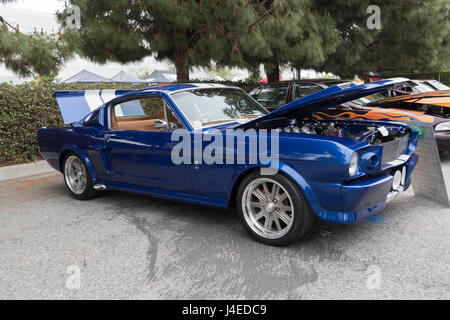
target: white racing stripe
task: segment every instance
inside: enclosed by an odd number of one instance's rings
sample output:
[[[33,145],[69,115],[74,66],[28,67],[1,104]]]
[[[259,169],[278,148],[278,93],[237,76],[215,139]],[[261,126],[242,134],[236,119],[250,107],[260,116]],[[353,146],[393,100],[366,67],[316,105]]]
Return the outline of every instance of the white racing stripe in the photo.
[[[116,90],[102,90],[101,93],[101,97],[104,103],[106,103],[110,101],[115,98],[116,98]]]
[[[104,103],[106,103],[110,101],[115,98],[116,98],[116,90],[102,90],[101,94],[101,98],[102,98]],[[117,105],[115,109],[116,115],[120,117],[124,115],[120,105]]]
[[[88,104],[90,110],[93,111],[103,105],[103,103],[100,97],[100,90],[86,90],[84,96]]]

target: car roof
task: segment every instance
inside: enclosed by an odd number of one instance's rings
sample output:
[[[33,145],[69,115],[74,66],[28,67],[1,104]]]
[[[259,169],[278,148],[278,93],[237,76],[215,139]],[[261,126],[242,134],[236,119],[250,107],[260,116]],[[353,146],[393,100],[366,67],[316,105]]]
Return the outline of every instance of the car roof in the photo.
[[[223,84],[207,83],[181,83],[179,84],[175,84],[159,86],[146,88],[136,91],[141,93],[152,92],[164,92],[169,94],[181,91],[189,90],[194,89],[202,89],[225,88],[238,88],[235,86]]]
[[[137,93],[141,94],[142,93],[159,92],[163,92],[169,94],[176,92],[194,89],[198,89],[219,88],[239,88],[232,85],[221,84],[209,83],[178,83],[176,84],[172,84],[159,86],[149,87],[133,91],[133,93]]]
[[[164,93],[164,94],[168,95],[179,92],[197,89],[218,89],[222,88],[223,89],[227,88],[236,89],[241,89],[235,86],[223,84],[205,83],[182,83],[178,84],[175,84],[159,86],[152,87],[136,90],[131,91],[119,96],[109,102],[114,102],[126,98],[131,97],[153,93],[160,94]]]
[[[282,83],[300,82],[303,83],[310,83],[325,84],[329,82],[337,82],[342,83],[351,82],[352,80],[333,79],[321,78],[318,78],[314,79],[296,79],[279,81],[260,84],[260,86],[277,84]]]

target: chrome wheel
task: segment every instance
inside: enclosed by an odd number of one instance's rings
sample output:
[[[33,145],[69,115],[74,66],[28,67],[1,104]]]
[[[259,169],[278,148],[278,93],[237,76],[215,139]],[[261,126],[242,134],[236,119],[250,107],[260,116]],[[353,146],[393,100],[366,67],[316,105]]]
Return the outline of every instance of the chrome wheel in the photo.
[[[68,187],[72,192],[78,195],[83,193],[85,191],[87,183],[87,176],[85,167],[82,161],[76,156],[72,156],[74,155],[68,157],[65,163],[64,172],[65,180]]]
[[[251,229],[260,236],[269,239],[277,239],[282,237],[291,229],[294,218],[294,209],[292,200],[290,196],[283,186],[274,180],[267,178],[260,178],[252,181],[248,184],[244,191],[242,199],[242,207],[245,220]]]

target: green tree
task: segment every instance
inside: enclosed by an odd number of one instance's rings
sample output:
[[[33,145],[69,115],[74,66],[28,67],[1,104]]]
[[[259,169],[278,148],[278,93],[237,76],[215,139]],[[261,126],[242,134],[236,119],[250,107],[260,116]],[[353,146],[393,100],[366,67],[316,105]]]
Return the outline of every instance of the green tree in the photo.
[[[234,72],[229,68],[225,66],[219,66],[213,63],[207,70],[210,75],[214,77],[218,76],[224,80],[229,81],[236,77],[236,73]]]
[[[177,73],[178,81],[189,81],[189,69],[194,66],[209,66],[213,60],[226,60],[233,64],[238,64],[240,58],[239,47],[246,49],[253,45],[257,45],[257,32],[247,33],[248,27],[257,17],[250,1],[244,0],[229,0],[225,1],[209,0],[143,0],[139,1],[131,0],[118,1],[100,0],[96,1],[78,0],[70,0],[70,4],[79,6],[81,10],[81,29],[78,34],[83,55],[96,62],[103,63],[110,61],[125,63],[138,61],[147,56],[154,54],[157,59],[168,59],[174,62]],[[66,12],[62,12],[58,17],[63,26]],[[246,41],[241,41],[244,36]]]
[[[0,63],[4,64],[6,68],[22,76],[28,76],[36,74],[40,76],[54,76],[67,59],[73,55],[74,48],[67,42],[62,34],[48,34],[43,32],[35,31],[30,34],[21,33],[18,26],[14,26],[0,16]],[[2,3],[14,2],[9,0],[1,0]]]
[[[450,3],[446,0],[411,0],[393,1],[371,0],[341,0],[337,1],[317,0],[313,3],[315,9],[320,12],[328,12],[334,20],[340,37],[338,48],[319,69],[341,75],[343,77],[352,77],[356,74],[361,75],[369,71],[383,71],[407,73],[445,70],[450,67],[450,25],[449,21]],[[371,5],[377,5],[381,10],[381,29],[368,29],[367,20],[373,13],[367,13],[367,8]]]
[[[326,60],[328,55],[334,52],[339,40],[333,19],[326,12],[320,13],[314,9],[313,1],[307,0],[256,0],[251,2],[252,10],[256,12],[256,20],[250,24],[246,33],[253,39],[253,46],[248,46],[246,37],[241,38],[239,50],[240,58],[229,61],[227,56],[219,62],[223,65],[235,65],[248,68],[255,77],[259,77],[259,65],[263,63],[269,81],[278,81],[280,74],[280,67],[289,65],[298,68],[311,68],[322,65]]]

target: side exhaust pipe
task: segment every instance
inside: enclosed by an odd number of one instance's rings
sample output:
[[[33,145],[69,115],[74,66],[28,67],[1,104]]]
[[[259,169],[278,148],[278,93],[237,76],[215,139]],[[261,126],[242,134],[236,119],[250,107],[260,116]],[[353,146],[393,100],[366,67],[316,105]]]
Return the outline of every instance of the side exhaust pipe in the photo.
[[[102,191],[106,190],[106,186],[102,184],[95,184],[93,187],[95,190]]]

